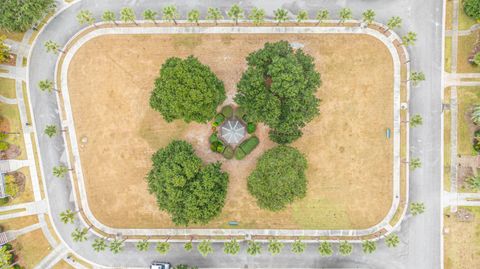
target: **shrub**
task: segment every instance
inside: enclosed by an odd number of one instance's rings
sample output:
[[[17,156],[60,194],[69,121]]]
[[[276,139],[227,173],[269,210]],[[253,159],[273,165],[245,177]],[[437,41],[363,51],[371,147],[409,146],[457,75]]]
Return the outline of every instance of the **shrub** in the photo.
[[[233,108],[229,105],[222,107],[221,113],[226,117],[224,118],[229,118],[233,116]]]
[[[223,114],[219,113],[218,115],[217,113],[214,119],[214,122],[211,124],[216,127],[217,127],[223,123],[225,119],[225,116]]]
[[[303,154],[293,147],[285,146],[278,146],[265,152],[259,159],[255,169],[248,178],[248,191],[255,197],[260,208],[276,211],[283,209],[286,205],[291,203],[296,199],[303,198],[306,193],[306,180],[305,171],[307,167],[307,161]]]
[[[234,151],[232,147],[228,146],[227,146],[223,152],[223,156],[227,159],[232,159],[234,155]]]
[[[0,198],[0,206],[6,205],[9,201],[9,197],[4,197],[6,198]]]
[[[246,115],[245,110],[243,107],[238,107],[235,112],[235,116],[240,119],[244,119],[242,118]]]
[[[218,135],[216,132],[212,134],[209,138],[209,142],[212,143],[218,141],[219,141],[218,136]]]
[[[5,191],[9,196],[14,197],[18,194],[19,190],[19,188],[13,175],[6,175],[5,178],[5,183],[6,189]]]
[[[220,141],[217,141],[220,143],[218,143],[216,148],[216,152],[220,153],[224,153],[223,152],[225,148],[224,144]]]
[[[225,202],[228,183],[228,174],[222,171],[220,163],[203,164],[202,160],[196,155],[192,145],[185,141],[174,140],[167,146],[157,151],[152,157],[153,166],[146,179],[148,184],[148,188],[150,193],[155,195],[159,208],[166,211],[171,215],[173,223],[177,225],[187,226],[190,224],[205,224],[220,214]]]
[[[294,50],[287,41],[280,41],[275,43],[266,43],[263,48],[248,55],[247,60],[248,67],[237,84],[238,91],[234,98],[235,102],[245,109],[248,122],[263,122],[270,127],[270,138],[276,143],[289,143],[301,136],[300,129],[319,114],[318,107],[319,101],[314,94],[321,83],[320,74],[316,71],[313,57],[306,54],[300,49]]]
[[[238,160],[242,160],[246,155],[244,151],[239,147],[238,146],[235,150],[235,158]]]
[[[4,151],[8,149],[9,147],[9,143],[5,141],[0,141],[0,151]]]
[[[182,119],[187,122],[194,121],[204,123],[208,121],[215,115],[218,105],[222,103],[226,98],[223,82],[219,80],[209,67],[203,64],[196,57],[190,56],[185,59],[174,57],[167,59],[160,69],[160,75],[155,81],[155,87],[150,96],[150,106],[161,113],[163,117],[166,121],[170,122],[176,119]]]
[[[480,129],[479,129],[474,132],[473,144],[473,148],[475,152],[480,153]]]
[[[253,151],[257,146],[259,144],[259,140],[256,136],[252,136],[240,144],[239,148],[241,148],[246,155],[247,155]]]
[[[247,125],[247,133],[251,134],[255,132],[256,128],[256,124],[252,123],[253,122],[248,122]]]
[[[463,5],[465,13],[469,16],[473,18],[478,21],[479,19],[480,21],[480,0],[463,0]]]

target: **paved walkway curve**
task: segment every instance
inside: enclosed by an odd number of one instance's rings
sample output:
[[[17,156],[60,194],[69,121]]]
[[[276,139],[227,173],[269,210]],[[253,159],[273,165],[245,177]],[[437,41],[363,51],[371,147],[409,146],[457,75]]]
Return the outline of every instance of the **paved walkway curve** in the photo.
[[[353,10],[354,16],[358,18],[365,9],[372,8],[376,10],[379,21],[385,22],[392,16],[401,16],[404,20],[404,28],[402,33],[412,30],[420,34],[417,45],[409,49],[415,59],[412,63],[415,69],[424,71],[428,79],[413,94],[409,107],[412,112],[424,114],[424,124],[431,128],[418,127],[411,133],[413,153],[422,159],[423,166],[412,173],[413,183],[410,189],[414,201],[424,201],[427,207],[426,213],[403,224],[400,233],[403,242],[395,249],[389,249],[383,244],[378,244],[376,253],[369,255],[363,255],[359,245],[354,245],[354,253],[348,257],[333,256],[320,258],[315,246],[310,245],[302,256],[289,253],[289,244],[280,255],[273,257],[265,252],[253,258],[246,254],[243,241],[241,252],[236,257],[224,255],[222,251],[223,244],[213,243],[214,253],[203,259],[197,252],[186,254],[182,249],[182,244],[173,244],[170,252],[162,259],[152,247],[146,252],[140,254],[132,243],[127,243],[122,253],[115,255],[109,252],[95,253],[90,246],[95,236],[89,234],[88,242],[74,243],[70,237],[72,230],[81,224],[78,219],[74,225],[65,225],[61,224],[57,213],[68,207],[75,208],[71,182],[53,178],[51,171],[53,166],[66,162],[67,158],[62,137],[49,138],[43,135],[43,129],[46,124],[53,124],[61,125],[56,100],[38,90],[36,85],[40,79],[54,79],[55,57],[46,53],[43,44],[46,40],[53,40],[63,45],[81,28],[75,20],[76,14],[82,9],[89,9],[96,18],[100,18],[103,11],[108,9],[117,13],[122,6],[131,6],[138,15],[146,8],[160,9],[167,4],[154,0],[128,0],[106,1],[83,0],[75,2],[60,12],[47,23],[31,47],[27,75],[28,90],[34,119],[33,126],[36,132],[38,142],[37,149],[41,155],[40,165],[49,202],[49,211],[52,212],[53,226],[69,249],[93,263],[113,267],[145,267],[153,260],[159,259],[193,264],[203,267],[245,267],[250,266],[263,267],[267,266],[280,267],[356,267],[383,268],[442,268],[440,249],[440,177],[441,165],[439,156],[441,103],[439,86],[441,73],[438,67],[441,66],[442,3],[432,0],[418,1],[412,0],[378,1],[320,1],[289,0],[259,1],[256,6],[265,9],[268,17],[272,16],[274,9],[282,7],[294,14],[301,9],[309,10],[311,18],[318,9],[326,8],[336,15],[340,8],[347,6]],[[199,8],[203,15],[208,7],[200,0],[176,0],[175,2],[183,17],[188,9]],[[224,11],[236,1],[230,0],[214,0],[210,4]],[[244,5],[247,12],[253,7],[250,2]],[[428,150],[423,150],[426,143]]]
[[[361,236],[374,234],[385,228],[388,234],[392,229],[389,223],[396,213],[400,202],[400,168],[401,164],[400,151],[400,104],[401,66],[400,57],[393,42],[401,42],[399,37],[393,32],[388,38],[380,31],[362,27],[242,27],[195,27],[181,26],[182,21],[178,21],[180,26],[172,27],[121,27],[105,24],[108,28],[97,29],[98,25],[85,28],[86,33],[80,32],[72,38],[65,46],[66,55],[58,58],[61,63],[61,70],[57,70],[60,74],[61,81],[56,83],[62,91],[63,103],[59,108],[60,111],[64,105],[67,117],[63,124],[69,131],[65,136],[73,152],[74,160],[69,160],[69,166],[75,168],[76,177],[79,183],[80,195],[77,199],[82,204],[73,210],[78,210],[82,208],[88,218],[88,222],[92,224],[103,232],[111,235],[120,234],[124,236],[153,236],[158,235],[171,236],[175,235],[188,236],[195,235],[220,236],[224,235],[233,236],[316,236]],[[99,36],[115,34],[213,34],[219,34],[226,33],[231,34],[254,33],[282,33],[337,34],[361,34],[373,36],[382,42],[387,48],[392,56],[394,69],[393,73],[394,85],[393,90],[393,135],[394,139],[393,148],[393,175],[392,204],[388,213],[382,221],[371,228],[360,230],[292,230],[270,229],[133,229],[119,229],[107,227],[96,219],[90,210],[88,204],[74,123],[67,83],[69,65],[78,50],[86,43]],[[404,49],[405,54],[408,62],[408,52]],[[406,204],[408,199],[404,199]]]

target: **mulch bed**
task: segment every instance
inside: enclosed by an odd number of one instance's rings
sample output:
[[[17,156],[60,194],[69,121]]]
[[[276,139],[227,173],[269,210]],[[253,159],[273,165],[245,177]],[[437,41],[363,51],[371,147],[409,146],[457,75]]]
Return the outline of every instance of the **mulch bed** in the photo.
[[[26,178],[24,174],[20,172],[16,171],[12,172],[10,172],[5,175],[10,175],[14,177],[15,178],[15,182],[19,189],[18,190],[17,196],[25,190]],[[16,197],[11,197],[14,198]]]
[[[9,144],[9,148],[8,149],[4,151],[0,151],[0,160],[16,159],[19,155],[20,157],[21,152],[20,148],[17,145]]]

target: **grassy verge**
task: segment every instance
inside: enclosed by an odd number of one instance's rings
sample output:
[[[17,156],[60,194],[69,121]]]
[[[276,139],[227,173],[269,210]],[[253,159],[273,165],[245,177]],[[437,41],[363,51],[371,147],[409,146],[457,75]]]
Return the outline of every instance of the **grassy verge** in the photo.
[[[60,243],[61,241],[54,229],[52,223],[48,214],[44,214],[45,219],[49,230],[53,237],[57,243]]]
[[[459,2],[458,11],[458,26],[459,30],[468,30],[469,28],[477,23],[476,20],[468,16],[467,15],[464,11],[463,6],[463,0],[462,0]]]
[[[451,67],[452,61],[451,63],[452,53],[452,38],[450,37],[445,37],[445,63],[444,67],[445,71],[450,73],[451,71]]]
[[[24,139],[22,133],[22,129],[19,111],[17,105],[12,105],[0,103],[0,115],[6,118],[9,122],[10,128],[9,132],[17,132],[21,134],[16,134],[8,135],[6,141],[11,144],[17,145],[21,149],[21,154],[16,159],[26,160],[26,153]]]
[[[36,169],[38,172],[37,174],[39,182],[41,195],[44,199],[45,195],[44,188],[43,186],[41,173],[40,166],[38,158],[38,152],[37,150],[35,137],[33,133],[31,133],[30,136],[31,136],[32,146],[34,154],[35,160]]]
[[[24,82],[22,82],[22,91],[24,99],[25,104],[26,112],[27,121],[31,124],[32,124],[32,120],[31,116],[30,105],[28,98],[27,90],[26,87],[26,83]]]
[[[34,40],[35,40],[39,33],[39,31],[46,23],[54,14],[54,12],[52,12],[48,14],[47,15],[39,24],[37,28],[38,29],[40,29],[37,31],[33,31],[33,32],[30,38],[28,43],[31,44],[32,44]]]
[[[459,207],[459,209],[469,209],[474,215],[473,221],[468,222],[460,221],[451,213],[449,213],[449,208],[445,209],[444,220],[445,231],[444,238],[445,264],[445,269],[473,268],[477,268],[480,263],[480,207]]]
[[[477,37],[476,34],[469,34],[471,35],[464,36],[460,36],[458,37],[457,68],[457,72],[460,73],[476,73],[480,72],[480,66],[476,66],[471,64],[468,62],[468,58],[472,50],[472,49]]]
[[[4,78],[0,78],[0,95],[1,95],[7,98],[12,98],[10,99],[16,98],[15,85],[15,81],[14,79]]]
[[[451,183],[450,179],[451,151],[451,114],[450,110],[445,110],[444,113],[444,190],[449,191],[450,189]],[[444,94],[444,98],[443,103],[450,104],[450,88],[446,88]]]
[[[446,30],[450,30],[452,29],[453,13],[453,0],[447,0],[446,3],[446,13],[445,24],[445,28]]]
[[[19,257],[19,263],[26,268],[33,268],[46,256],[47,256],[52,249],[45,237],[41,229],[34,230],[35,231],[19,236],[16,240],[12,242],[15,252]]]
[[[480,87],[460,87],[457,89],[458,109],[458,122],[457,126],[458,146],[458,154],[463,155],[477,155],[473,150],[472,144],[474,128],[471,124],[470,118],[470,114],[472,106],[476,104],[480,104]]]
[[[11,219],[5,220],[0,221],[0,226],[5,230],[16,230],[24,228],[34,224],[38,223],[38,219],[36,216],[32,215],[33,216],[28,216]]]
[[[59,262],[52,267],[52,269],[70,269],[75,268],[73,267],[69,264],[63,260],[60,260]]]

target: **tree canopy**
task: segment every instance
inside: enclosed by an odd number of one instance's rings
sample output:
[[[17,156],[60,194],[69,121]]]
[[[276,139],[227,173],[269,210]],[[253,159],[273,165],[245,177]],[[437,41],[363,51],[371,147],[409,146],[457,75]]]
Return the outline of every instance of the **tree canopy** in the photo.
[[[155,87],[150,98],[150,104],[152,108],[160,112],[166,121],[170,122],[176,119],[182,119],[188,122],[194,121],[204,123],[212,119],[216,112],[216,107],[226,99],[225,91],[223,82],[213,73],[209,67],[199,62],[197,58],[190,56],[188,58],[182,59],[175,57],[170,58],[161,66],[160,75],[155,82]]]
[[[55,0],[30,0],[26,1],[12,0],[4,0],[1,2],[0,15],[0,28],[7,31],[16,32],[23,32],[27,30],[31,27],[38,21],[44,17],[46,13],[47,13],[54,9],[55,5]]]
[[[285,146],[278,146],[265,152],[259,159],[256,168],[248,178],[248,190],[257,200],[259,207],[275,211],[283,209],[287,204],[291,203],[296,199],[305,197],[306,192],[306,181],[305,170],[307,167],[307,161],[303,154],[293,147]]]
[[[173,222],[177,225],[202,224],[206,223],[218,215],[223,207],[226,195],[228,180],[228,174],[222,171],[220,163],[215,163],[204,165],[201,159],[196,155],[192,146],[188,142],[176,140],[171,142],[168,146],[157,151],[152,157],[153,167],[147,177],[149,191],[156,196],[159,208],[170,213]]]
[[[234,99],[236,103],[245,109],[251,122],[263,122],[271,128],[269,135],[272,140],[282,144],[292,142],[302,135],[301,129],[318,114],[319,99],[315,98],[315,93],[321,82],[319,73],[315,69],[312,57],[306,54],[300,49],[294,51],[287,41],[281,41],[274,43],[266,43],[264,48],[250,54],[247,58],[248,67],[237,85],[238,91]]]
[[[467,15],[477,20],[480,20],[480,0],[464,0],[463,3],[464,10]]]

